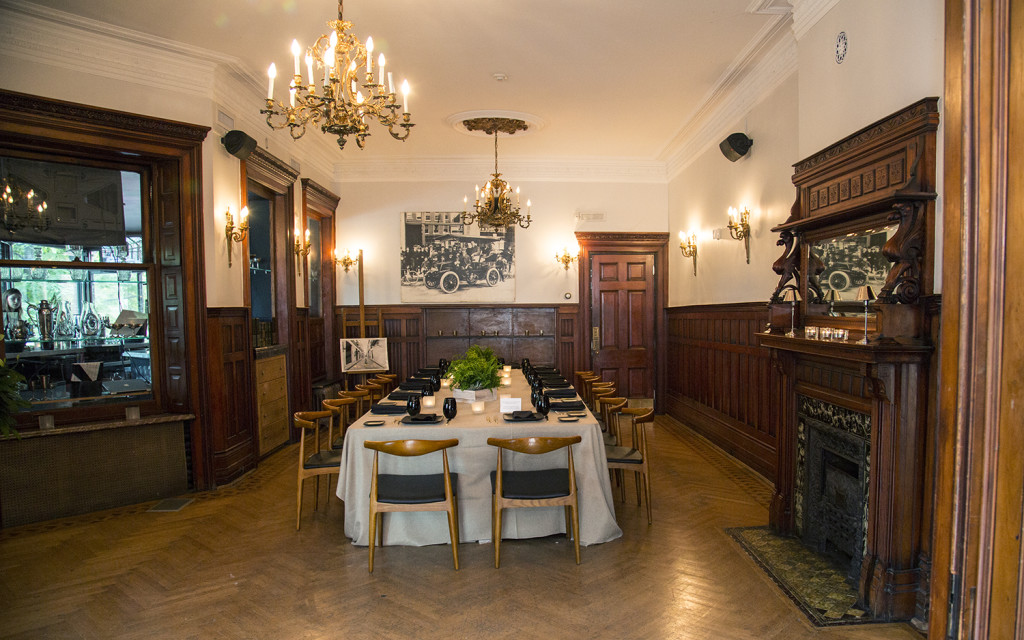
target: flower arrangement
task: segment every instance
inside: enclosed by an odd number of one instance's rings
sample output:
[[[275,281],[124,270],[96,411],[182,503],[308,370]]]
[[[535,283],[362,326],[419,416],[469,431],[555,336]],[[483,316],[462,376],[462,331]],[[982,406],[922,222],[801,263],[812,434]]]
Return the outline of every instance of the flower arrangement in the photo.
[[[490,348],[482,348],[473,344],[462,357],[452,361],[448,369],[448,375],[452,378],[451,387],[455,390],[469,391],[484,390],[492,390],[500,386],[500,377],[498,372],[500,368],[498,360]]]

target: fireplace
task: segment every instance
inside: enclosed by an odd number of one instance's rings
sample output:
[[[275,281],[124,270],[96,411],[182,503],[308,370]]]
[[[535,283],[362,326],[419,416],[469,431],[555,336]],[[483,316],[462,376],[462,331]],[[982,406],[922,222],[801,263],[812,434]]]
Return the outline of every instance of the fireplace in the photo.
[[[798,452],[797,489],[798,509],[797,530],[806,545],[842,564],[852,584],[858,584],[865,549],[868,517],[868,489],[870,462],[870,416],[800,394],[798,398]]]

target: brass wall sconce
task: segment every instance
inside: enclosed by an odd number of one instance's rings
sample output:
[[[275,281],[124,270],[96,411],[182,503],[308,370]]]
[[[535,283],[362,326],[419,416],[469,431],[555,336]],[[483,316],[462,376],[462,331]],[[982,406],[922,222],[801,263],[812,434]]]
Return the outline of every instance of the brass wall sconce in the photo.
[[[556,262],[557,262],[563,266],[564,270],[568,271],[572,263],[578,260],[578,249],[576,254],[570,254],[568,247],[565,247],[560,254],[556,252],[555,257]]]
[[[685,235],[682,231],[679,235],[681,241],[680,246],[682,253],[684,257],[692,258],[693,266],[693,273],[696,278],[697,272],[697,256],[698,254],[696,242],[696,234]]]
[[[240,214],[240,221],[237,228],[234,223],[233,216],[229,207],[225,215],[226,220],[225,231],[227,245],[228,267],[232,267],[232,243],[240,243],[245,240],[249,226],[248,221],[249,212],[247,207],[242,207]]]
[[[344,257],[340,258],[337,257],[337,249],[334,253],[334,265],[343,267],[345,272],[349,272],[352,266],[357,265],[357,260],[352,258],[351,255],[350,250],[346,249]]]
[[[727,226],[731,237],[736,240],[741,240],[745,242],[746,258],[746,263],[750,265],[750,230],[749,219],[750,213],[747,207],[738,212],[737,209],[730,207],[729,212],[729,222]]]

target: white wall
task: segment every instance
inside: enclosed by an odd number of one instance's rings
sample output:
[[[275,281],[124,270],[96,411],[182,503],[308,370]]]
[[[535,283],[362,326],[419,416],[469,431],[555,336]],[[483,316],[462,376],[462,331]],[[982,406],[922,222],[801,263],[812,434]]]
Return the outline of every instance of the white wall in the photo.
[[[578,302],[577,272],[575,265],[566,272],[554,259],[555,251],[575,243],[574,231],[666,231],[666,188],[664,184],[515,182],[522,190],[522,196],[533,201],[531,227],[516,231],[516,303],[555,303]],[[338,249],[364,249],[366,304],[396,304],[401,302],[400,263],[401,213],[407,211],[458,211],[463,209],[463,196],[472,194],[473,182],[374,182],[336,184],[341,199],[336,227]],[[355,304],[359,301],[356,273],[339,271],[339,304]],[[574,214],[577,210],[606,213],[606,221],[577,224]]]
[[[781,253],[776,244],[778,236],[769,230],[788,217],[796,193],[791,181],[792,165],[797,159],[797,77],[793,75],[753,108],[742,121],[737,121],[729,131],[745,131],[754,141],[749,154],[734,163],[724,157],[716,145],[708,148],[669,184],[669,227],[673,237],[670,243],[669,306],[768,300],[778,279],[770,267]],[[726,227],[729,206],[750,208],[751,214],[750,265],[746,264],[744,244],[729,237],[727,230],[720,241],[712,239],[712,229]],[[697,277],[693,275],[692,259],[681,256],[677,235],[679,231],[698,234]]]

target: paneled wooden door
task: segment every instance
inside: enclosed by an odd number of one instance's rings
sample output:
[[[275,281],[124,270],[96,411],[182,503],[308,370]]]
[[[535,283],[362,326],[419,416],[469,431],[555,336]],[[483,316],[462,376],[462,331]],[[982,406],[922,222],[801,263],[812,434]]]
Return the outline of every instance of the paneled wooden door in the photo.
[[[654,397],[656,364],[655,335],[656,295],[654,271],[655,253],[591,253],[590,276],[591,325],[589,335],[593,370],[601,375],[604,381],[614,381],[619,395],[632,398],[650,398]]]

